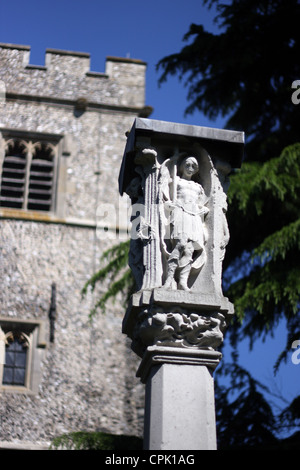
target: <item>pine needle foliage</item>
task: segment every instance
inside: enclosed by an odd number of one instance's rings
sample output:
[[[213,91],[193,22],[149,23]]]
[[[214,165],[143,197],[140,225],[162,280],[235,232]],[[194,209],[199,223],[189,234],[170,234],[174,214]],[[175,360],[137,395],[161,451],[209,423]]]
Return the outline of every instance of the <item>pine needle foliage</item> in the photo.
[[[289,201],[296,202],[299,196],[300,182],[300,144],[296,143],[286,147],[279,157],[272,158],[263,164],[259,162],[244,162],[241,170],[235,173],[231,178],[229,191],[228,195],[229,203],[236,202],[240,211],[246,215],[251,206],[255,205],[256,215],[260,216],[262,214],[264,207],[263,203],[266,196],[271,197],[283,202]]]
[[[216,381],[216,391],[218,398],[216,405],[216,414],[218,429],[218,450],[228,449],[257,448],[276,445],[278,441],[273,433],[277,423],[276,419],[272,413],[272,409],[265,396],[269,391],[265,386],[253,378],[245,369],[234,363],[223,365],[221,373],[231,375],[232,382],[228,387],[220,386]]]
[[[108,289],[102,294],[100,296],[91,310],[90,317],[94,316],[98,310],[105,314],[107,303],[109,299],[115,300],[116,296],[120,293],[124,293],[124,308],[134,288],[135,283],[131,272],[128,268],[129,240],[112,247],[105,251],[101,257],[101,261],[104,266],[87,281],[82,290],[82,296],[86,295],[89,289],[93,292],[96,286],[105,281],[109,281]]]
[[[299,314],[300,298],[300,144],[296,143],[285,148],[279,157],[273,158],[265,162],[245,162],[240,170],[231,177],[231,183],[228,196],[229,200],[229,214],[232,236],[229,248],[230,261],[224,274],[227,295],[234,301],[236,314],[240,321],[246,319],[243,325],[242,333],[253,341],[274,328],[283,315],[287,319],[288,337],[285,354],[280,357],[285,358],[293,340],[300,334],[300,328],[295,328],[295,320]],[[247,257],[247,270],[242,270]]]

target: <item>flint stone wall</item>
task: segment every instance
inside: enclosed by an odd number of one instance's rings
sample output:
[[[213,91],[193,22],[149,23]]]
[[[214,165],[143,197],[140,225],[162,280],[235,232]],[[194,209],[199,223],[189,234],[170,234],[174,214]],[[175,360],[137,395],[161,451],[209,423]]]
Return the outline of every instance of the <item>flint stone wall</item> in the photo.
[[[89,315],[94,299],[90,293],[82,300],[80,291],[92,269],[92,264],[95,258],[99,259],[102,250],[109,247],[108,243],[94,243],[94,230],[53,224],[1,220],[1,271],[2,287],[1,312],[12,318],[27,319],[42,319],[45,323],[47,340],[49,336],[48,316],[52,279],[57,282],[55,337],[54,344],[48,344],[43,354],[39,392],[35,395],[5,393],[1,397],[1,408],[2,424],[0,434],[2,440],[48,441],[55,436],[75,430],[104,430],[115,433],[140,434],[142,426],[142,414],[143,404],[142,389],[134,375],[135,359],[124,339],[120,337],[122,314],[121,302],[109,307],[105,315],[100,314],[90,323]],[[106,286],[101,286],[102,293]]]
[[[64,204],[54,213],[27,212],[0,207],[0,317],[22,320],[36,319],[43,322],[45,329],[46,347],[40,350],[40,377],[37,393],[1,392],[0,409],[0,447],[12,445],[23,447],[36,445],[47,446],[52,438],[66,432],[83,430],[142,435],[144,398],[143,387],[135,376],[137,361],[121,331],[124,311],[121,300],[109,305],[105,315],[99,314],[90,323],[89,314],[98,295],[107,289],[108,284],[102,284],[94,294],[90,293],[82,300],[81,290],[88,278],[99,268],[100,258],[105,250],[119,242],[113,229],[105,238],[97,235],[97,213],[106,202],[117,208],[121,204],[118,192],[118,175],[126,138],[125,133],[131,126],[134,120],[144,109],[145,62],[114,58],[107,59],[105,74],[89,72],[89,54],[48,50],[44,66],[29,66],[29,47],[1,44],[0,49],[1,71],[0,80],[4,80],[6,91],[6,102],[0,106],[0,129],[55,134],[69,137],[70,154],[61,158],[60,162],[65,174],[65,186],[57,188],[59,199]],[[49,343],[49,311],[52,281],[57,285],[56,303],[55,343]],[[78,109],[76,102],[79,97],[85,97],[88,103],[84,109]]]

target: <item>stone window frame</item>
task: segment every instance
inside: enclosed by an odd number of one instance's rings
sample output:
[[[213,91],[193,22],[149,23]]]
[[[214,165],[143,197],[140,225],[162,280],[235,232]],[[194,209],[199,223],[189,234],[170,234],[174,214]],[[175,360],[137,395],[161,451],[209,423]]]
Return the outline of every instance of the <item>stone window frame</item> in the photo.
[[[34,394],[38,393],[41,375],[41,365],[47,344],[45,337],[45,323],[43,320],[33,319],[25,320],[9,317],[0,317],[0,392],[4,392]],[[25,377],[25,385],[21,385],[3,384],[3,377],[5,358],[5,349],[8,338],[15,334],[22,335],[26,344],[27,350],[27,357]]]
[[[29,354],[31,351],[31,337],[26,334],[26,333],[18,331],[9,331],[5,334],[2,329],[0,335],[4,341],[6,350],[5,351],[5,361],[3,361],[3,370],[2,385],[14,385],[27,386],[28,378],[28,374],[30,358]],[[6,365],[9,372],[10,369],[11,375],[10,380],[5,380],[5,375]],[[16,377],[18,370],[23,372],[24,376],[21,380]],[[11,360],[7,366],[7,354],[10,354]]]
[[[2,171],[6,150],[6,146],[15,141],[21,143],[24,148],[24,153],[26,153],[26,186],[28,187],[23,190],[27,193],[24,197],[22,208],[16,208],[0,205],[1,212],[7,211],[11,213],[22,214],[38,214],[48,216],[53,215],[59,217],[64,217],[65,207],[65,194],[67,173],[66,170],[67,165],[64,156],[71,156],[71,148],[70,136],[66,135],[50,133],[44,133],[19,129],[7,128],[0,128],[0,190],[1,192]],[[41,147],[47,148],[53,153],[54,169],[53,179],[51,188],[52,192],[52,196],[51,207],[47,210],[29,209],[25,206],[27,202],[26,199],[28,192],[28,188],[30,172],[30,166],[34,152]]]

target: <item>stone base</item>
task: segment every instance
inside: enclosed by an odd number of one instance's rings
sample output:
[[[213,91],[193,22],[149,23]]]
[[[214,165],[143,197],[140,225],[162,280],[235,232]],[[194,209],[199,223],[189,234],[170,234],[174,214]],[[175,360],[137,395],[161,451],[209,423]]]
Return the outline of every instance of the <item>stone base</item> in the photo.
[[[144,449],[149,450],[216,450],[216,428],[214,394],[214,386],[212,374],[207,366],[194,363],[171,363],[165,362],[161,364],[153,366],[147,377],[145,407],[144,438]]]

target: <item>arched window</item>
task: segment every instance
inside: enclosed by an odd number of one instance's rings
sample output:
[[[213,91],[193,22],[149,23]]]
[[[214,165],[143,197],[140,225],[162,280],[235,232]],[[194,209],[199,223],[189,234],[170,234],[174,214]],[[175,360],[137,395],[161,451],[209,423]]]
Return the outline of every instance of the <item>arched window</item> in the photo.
[[[30,393],[37,393],[39,385],[41,370],[41,363],[43,356],[43,351],[46,347],[44,322],[41,320],[19,320],[15,318],[4,317],[0,317],[0,391]]]
[[[5,361],[3,368],[3,376],[2,381],[3,385],[13,385],[26,386],[26,374],[28,363],[28,355],[30,344],[30,338],[25,333],[19,332],[10,332],[6,334]]]
[[[0,193],[0,206],[4,207],[31,210],[46,211],[48,212],[54,210],[55,198],[55,190],[57,174],[57,146],[50,142],[39,140],[26,140],[19,138],[9,138],[4,141],[5,151],[2,167]]]

